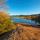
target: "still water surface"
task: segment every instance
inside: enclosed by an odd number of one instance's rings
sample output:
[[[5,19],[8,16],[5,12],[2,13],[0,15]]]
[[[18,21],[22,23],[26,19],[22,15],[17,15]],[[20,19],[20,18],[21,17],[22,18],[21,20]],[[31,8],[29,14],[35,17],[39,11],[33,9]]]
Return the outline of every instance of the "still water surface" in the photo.
[[[13,21],[17,23],[22,23],[32,25],[38,25],[39,23],[32,20],[25,19],[19,18],[12,18]]]

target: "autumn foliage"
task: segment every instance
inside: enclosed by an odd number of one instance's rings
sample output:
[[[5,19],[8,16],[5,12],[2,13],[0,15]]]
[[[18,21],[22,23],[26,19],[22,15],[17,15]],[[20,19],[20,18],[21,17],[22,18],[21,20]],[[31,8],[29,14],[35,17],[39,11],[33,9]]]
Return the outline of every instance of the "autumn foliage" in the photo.
[[[15,29],[15,25],[11,22],[10,17],[7,13],[4,12],[0,12],[0,32],[4,32],[8,31],[12,29]]]

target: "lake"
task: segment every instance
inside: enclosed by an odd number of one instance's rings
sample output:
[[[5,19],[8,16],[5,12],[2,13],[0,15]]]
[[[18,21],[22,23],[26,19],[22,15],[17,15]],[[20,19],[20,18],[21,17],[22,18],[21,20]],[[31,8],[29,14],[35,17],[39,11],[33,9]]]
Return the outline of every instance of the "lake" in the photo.
[[[15,18],[12,18],[12,22],[13,21],[17,23],[22,23],[32,25],[39,25],[39,23],[32,20],[27,19],[17,18],[13,17]]]

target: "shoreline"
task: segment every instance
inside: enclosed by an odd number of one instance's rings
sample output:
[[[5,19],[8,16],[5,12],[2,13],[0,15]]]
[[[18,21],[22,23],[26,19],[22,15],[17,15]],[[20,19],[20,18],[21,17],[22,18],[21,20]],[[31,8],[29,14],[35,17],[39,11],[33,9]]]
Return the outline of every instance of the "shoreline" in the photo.
[[[16,23],[16,26],[22,26],[29,27],[33,27],[40,28],[40,26],[32,25],[21,23]]]

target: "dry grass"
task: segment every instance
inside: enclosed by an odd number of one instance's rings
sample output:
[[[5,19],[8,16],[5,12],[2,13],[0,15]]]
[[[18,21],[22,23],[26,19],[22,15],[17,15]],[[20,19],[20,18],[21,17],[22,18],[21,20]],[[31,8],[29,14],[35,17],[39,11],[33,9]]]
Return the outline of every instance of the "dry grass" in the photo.
[[[28,27],[19,27],[16,31],[16,32],[11,34],[8,40],[40,40],[40,28]]]

